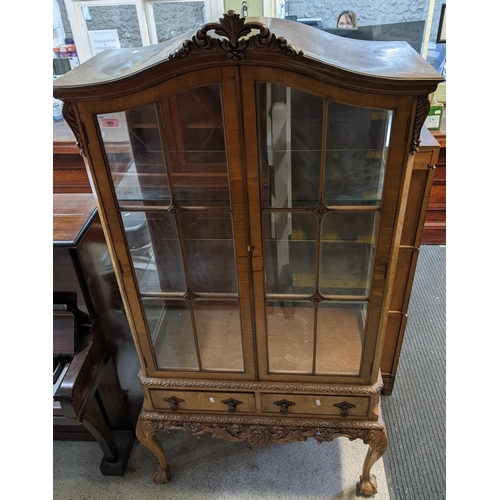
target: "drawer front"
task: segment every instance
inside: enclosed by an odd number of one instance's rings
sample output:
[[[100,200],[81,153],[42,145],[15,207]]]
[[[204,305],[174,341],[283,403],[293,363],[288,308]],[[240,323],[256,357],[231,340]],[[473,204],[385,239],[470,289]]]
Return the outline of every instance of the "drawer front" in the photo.
[[[236,393],[214,392],[180,391],[159,390],[151,389],[149,391],[154,410],[184,411],[211,411],[229,413],[255,412],[255,397],[253,393]],[[175,401],[170,398],[176,398],[181,401],[176,402],[177,410],[171,408]],[[228,411],[231,407],[235,407],[235,412]],[[235,400],[236,404],[230,405],[231,399]],[[230,401],[226,403],[222,403],[222,401]]]
[[[368,413],[370,397],[348,397],[340,396],[273,394],[261,394],[262,413],[269,413],[280,414],[282,406],[274,403],[285,400],[285,405],[288,409],[287,415],[300,414],[323,415],[336,416],[357,417],[367,417]],[[293,405],[287,405],[286,402],[296,403]]]

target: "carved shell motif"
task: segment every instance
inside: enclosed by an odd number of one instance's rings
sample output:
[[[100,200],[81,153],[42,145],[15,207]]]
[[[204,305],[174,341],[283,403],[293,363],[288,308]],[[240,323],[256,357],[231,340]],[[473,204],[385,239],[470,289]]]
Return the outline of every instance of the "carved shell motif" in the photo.
[[[220,23],[209,23],[200,28],[192,39],[184,42],[181,48],[169,55],[169,59],[183,58],[192,53],[208,51],[225,51],[229,60],[235,62],[244,61],[246,49],[264,50],[302,56],[303,52],[297,50],[282,37],[277,37],[266,26],[259,22],[247,22],[234,11],[230,10],[219,19]],[[220,38],[216,38],[211,36],[207,33],[213,30]],[[257,29],[258,33],[247,37],[252,31]]]

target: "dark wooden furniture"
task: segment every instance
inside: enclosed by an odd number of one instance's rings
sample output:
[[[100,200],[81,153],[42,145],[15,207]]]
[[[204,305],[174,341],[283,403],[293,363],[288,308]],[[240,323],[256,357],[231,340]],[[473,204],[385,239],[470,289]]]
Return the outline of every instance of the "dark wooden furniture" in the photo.
[[[370,467],[387,449],[387,437],[380,411],[381,363],[385,330],[391,314],[400,256],[406,248],[404,224],[421,129],[429,108],[429,96],[442,79],[412,48],[401,42],[368,43],[337,37],[299,23],[273,18],[244,19],[230,10],[218,23],[209,23],[191,34],[155,46],[104,52],[54,82],[54,96],[64,101],[64,115],[86,157],[112,259],[141,363],[140,380],[145,400],[136,430],[138,438],[160,461],[153,480],[161,484],[169,479],[169,465],[156,435],[159,430],[180,430],[259,445],[307,440],[330,441],[339,436],[362,439],[369,446],[358,489],[369,496],[378,490]]]
[[[104,475],[124,475],[135,437],[128,407],[119,382],[114,362],[110,356],[103,339],[100,322],[96,318],[92,294],[92,281],[99,278],[91,273],[91,261],[103,249],[98,237],[99,219],[92,194],[54,194],[53,230],[54,260],[53,266],[54,315],[54,368],[60,364],[65,369],[54,382],[53,423],[53,437],[58,440],[96,440],[105,454],[99,468]]]
[[[446,106],[444,106],[443,116],[439,130],[432,130],[431,133],[440,145],[440,151],[439,156],[436,162],[436,169],[427,212],[422,238],[422,244],[429,244],[446,245]]]
[[[74,135],[64,119],[53,123],[53,193],[61,194],[68,193],[92,193],[90,184],[83,159],[77,146]]]
[[[423,126],[420,138],[421,142],[417,152],[412,159],[412,170],[400,244],[393,292],[387,320],[383,352],[380,366],[384,385],[383,391],[385,395],[390,395],[393,389],[408,316],[408,308],[422,237],[426,221],[428,203],[435,185],[435,174],[440,151],[439,144],[431,133]]]
[[[139,363],[116,279],[113,270],[100,220],[98,213],[89,230],[94,241],[93,250],[87,257],[84,274],[80,279],[87,282],[92,292],[87,293],[88,303],[92,304],[94,315],[100,323],[107,349],[116,367],[120,384],[125,394],[131,419],[135,424],[142,405],[142,393],[134,369],[139,370]],[[65,210],[71,210],[72,206],[79,210],[86,210],[81,219],[82,225],[96,207],[84,161],[74,135],[67,123],[63,121],[53,123],[53,193],[59,195],[65,194],[72,196],[59,197],[64,203]],[[65,257],[60,256],[66,252],[54,249],[55,255],[66,263],[61,269],[62,273],[71,267],[71,262],[66,262]],[[78,294],[80,305],[86,310],[87,305],[82,293]],[[82,208],[82,200],[86,200],[91,206]],[[74,218],[67,219],[76,223],[78,215],[73,214]],[[58,283],[58,276],[55,275],[54,284]],[[53,209],[58,210],[56,203]],[[71,215],[70,211],[65,215]],[[59,274],[64,278],[64,274]]]

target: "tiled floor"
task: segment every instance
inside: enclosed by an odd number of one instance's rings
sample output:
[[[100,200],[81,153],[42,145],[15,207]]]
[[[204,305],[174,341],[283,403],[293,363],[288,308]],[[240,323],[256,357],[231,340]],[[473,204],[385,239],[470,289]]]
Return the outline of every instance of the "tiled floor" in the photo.
[[[158,485],[153,482],[152,475],[157,463],[153,454],[136,440],[125,475],[121,477],[102,476],[99,469],[103,454],[98,444],[91,442],[69,442],[53,441],[53,500],[97,500],[101,499],[140,500],[255,500],[346,500],[360,498],[356,494],[356,483],[360,476],[367,447],[361,440],[350,441],[346,438],[337,438],[332,442],[319,444],[314,440],[288,444],[272,444],[262,447],[253,447],[247,443],[234,443],[202,436],[199,440],[183,433],[175,431],[169,434],[163,433],[158,434],[168,456],[172,475],[170,483]],[[373,497],[377,500],[390,500],[383,460],[379,459],[371,469],[377,478],[379,493]]]

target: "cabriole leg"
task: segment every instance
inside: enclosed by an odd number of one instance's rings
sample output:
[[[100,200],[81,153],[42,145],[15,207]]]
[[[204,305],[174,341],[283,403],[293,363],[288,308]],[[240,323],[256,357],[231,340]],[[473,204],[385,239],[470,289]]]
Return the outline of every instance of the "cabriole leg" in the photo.
[[[153,477],[154,482],[158,484],[166,483],[169,479],[170,475],[170,470],[165,452],[156,435],[156,434],[159,429],[159,423],[152,420],[141,419],[139,416],[136,428],[136,438],[153,453],[158,459],[159,463]]]
[[[370,473],[372,467],[375,462],[380,459],[387,449],[388,442],[385,428],[378,430],[372,430],[368,431],[367,436],[363,441],[369,445],[369,449],[366,456],[363,466],[362,474],[360,477],[359,492],[364,495],[370,496],[377,493],[377,488],[376,477]]]

